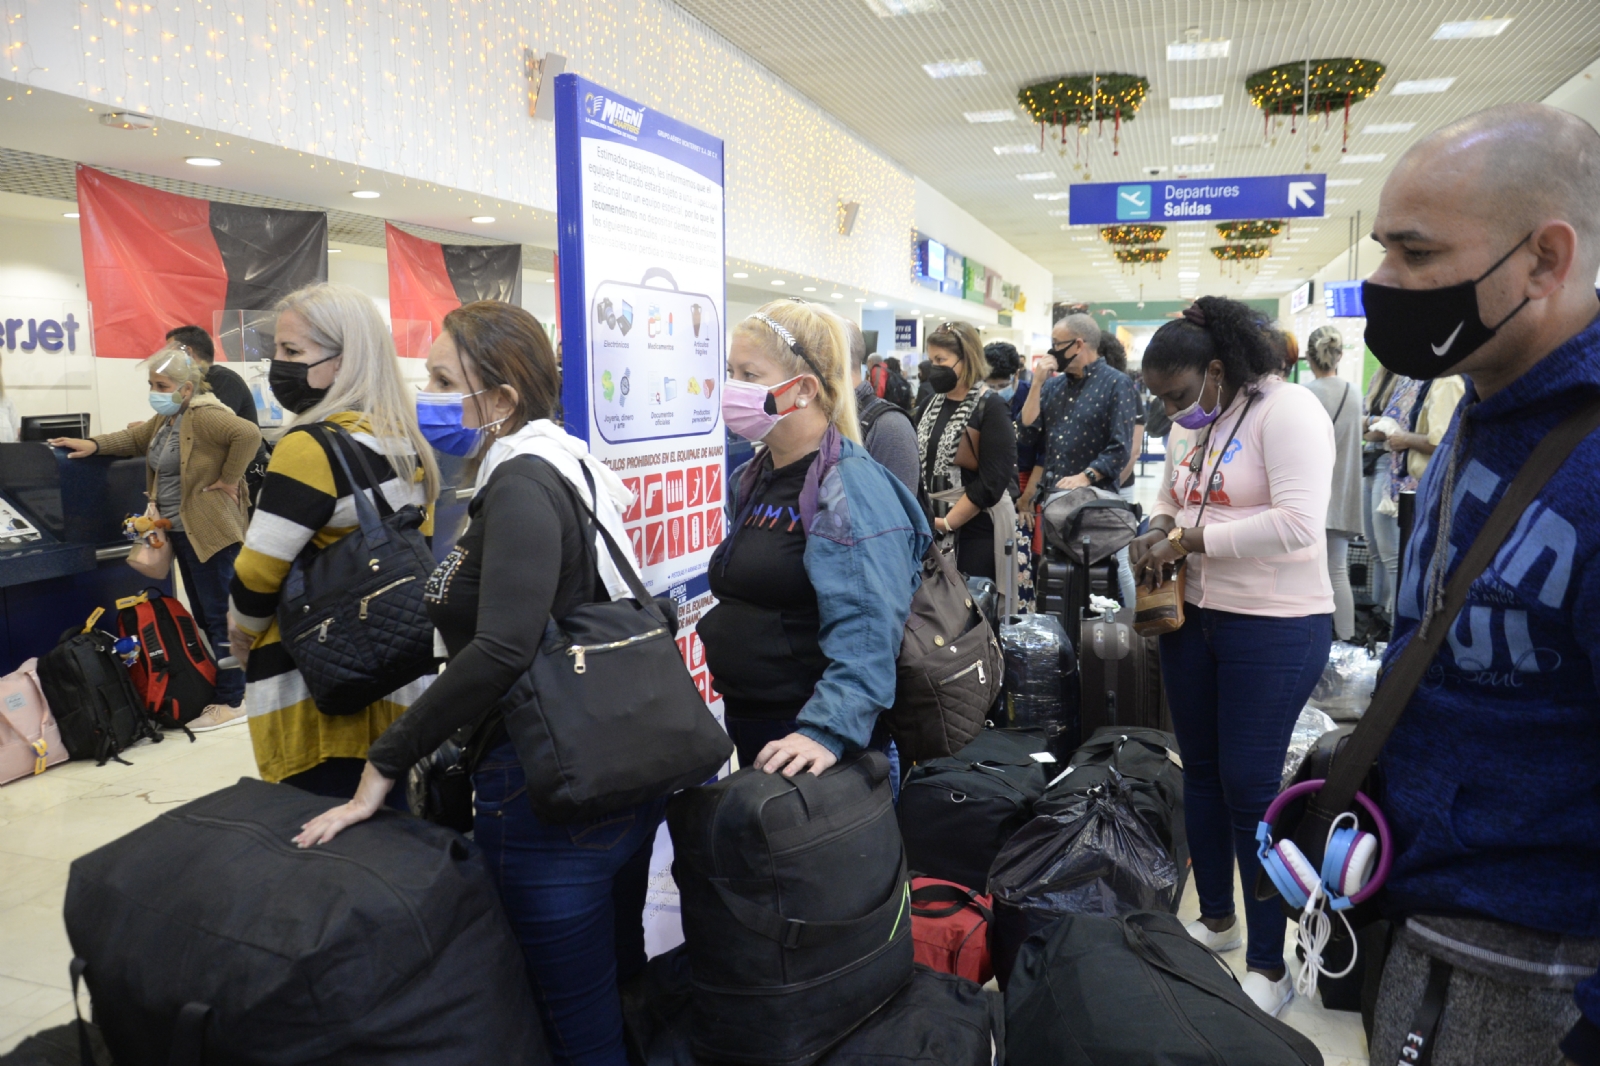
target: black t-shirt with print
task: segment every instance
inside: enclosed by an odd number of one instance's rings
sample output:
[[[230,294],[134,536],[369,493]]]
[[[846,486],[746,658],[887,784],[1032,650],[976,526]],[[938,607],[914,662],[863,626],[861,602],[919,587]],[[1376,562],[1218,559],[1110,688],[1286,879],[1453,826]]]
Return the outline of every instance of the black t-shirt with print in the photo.
[[[700,619],[697,629],[716,688],[724,697],[727,713],[737,717],[792,718],[810,697],[829,662],[819,645],[820,617],[816,595],[804,567],[806,537],[800,521],[799,498],[816,452],[773,472],[769,453],[758,460],[766,465],[758,476],[748,502],[740,500],[739,523],[713,557],[707,578],[718,605]]]

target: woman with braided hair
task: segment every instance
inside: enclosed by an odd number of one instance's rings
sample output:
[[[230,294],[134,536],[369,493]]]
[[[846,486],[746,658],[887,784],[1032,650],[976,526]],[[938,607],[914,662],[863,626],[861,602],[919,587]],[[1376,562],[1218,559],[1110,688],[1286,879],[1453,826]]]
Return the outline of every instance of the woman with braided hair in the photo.
[[[1276,899],[1257,901],[1256,825],[1277,793],[1291,731],[1328,658],[1334,601],[1326,563],[1325,525],[1335,461],[1333,428],[1316,395],[1277,376],[1281,365],[1266,326],[1246,304],[1220,297],[1203,297],[1153,334],[1142,361],[1145,381],[1173,419],[1165,467],[1149,533],[1133,541],[1132,562],[1141,584],[1154,586],[1182,559],[1186,574],[1184,625],[1160,638],[1163,680],[1183,761],[1186,824],[1201,914],[1188,933],[1216,951],[1234,949],[1242,941],[1236,916],[1233,871],[1237,860],[1249,935],[1243,988],[1264,1011],[1275,1016],[1294,994],[1283,958],[1285,922]]]
[[[849,384],[849,346],[842,321],[821,306],[781,299],[768,304],[733,328],[721,409],[729,430],[759,444],[755,455],[742,469],[734,494],[730,533],[711,558],[707,579],[718,604],[700,619],[697,629],[741,764],[791,776],[806,770],[819,775],[846,753],[869,746],[880,713],[894,703],[897,655],[931,532],[912,491],[869,456],[861,442],[853,390]]]

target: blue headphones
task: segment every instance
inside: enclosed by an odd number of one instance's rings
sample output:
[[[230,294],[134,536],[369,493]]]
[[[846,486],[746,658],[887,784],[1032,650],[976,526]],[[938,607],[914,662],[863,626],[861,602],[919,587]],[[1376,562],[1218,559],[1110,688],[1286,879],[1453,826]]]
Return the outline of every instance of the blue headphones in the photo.
[[[1383,885],[1389,873],[1391,857],[1389,828],[1376,804],[1363,793],[1356,793],[1356,801],[1373,818],[1378,830],[1377,837],[1358,828],[1354,812],[1341,813],[1334,821],[1319,873],[1291,840],[1272,842],[1272,823],[1291,801],[1319,790],[1326,783],[1322,778],[1295,784],[1275,797],[1257,828],[1258,856],[1270,881],[1293,908],[1305,909],[1319,886],[1333,910],[1340,911],[1367,900]],[[1340,824],[1349,818],[1351,825]]]

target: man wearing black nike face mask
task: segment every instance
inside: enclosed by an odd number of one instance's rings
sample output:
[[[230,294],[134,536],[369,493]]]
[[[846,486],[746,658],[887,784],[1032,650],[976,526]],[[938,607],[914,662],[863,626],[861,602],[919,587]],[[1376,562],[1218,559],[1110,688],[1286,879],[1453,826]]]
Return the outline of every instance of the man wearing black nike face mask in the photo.
[[[1394,839],[1385,908],[1399,929],[1380,986],[1370,1045],[1372,1062],[1396,1062],[1425,1048],[1435,1066],[1568,1060],[1581,1066],[1600,1065],[1600,912],[1595,905],[1600,857],[1600,523],[1600,433],[1591,434],[1557,469],[1451,620],[1438,619],[1445,586],[1535,446],[1566,418],[1600,399],[1600,135],[1580,118],[1544,105],[1518,104],[1481,111],[1435,133],[1409,150],[1386,183],[1373,230],[1385,257],[1364,288],[1368,345],[1385,367],[1412,378],[1464,374],[1467,391],[1418,488],[1415,525],[1402,565],[1386,668],[1426,625],[1447,626],[1446,638],[1381,751],[1382,805]]]

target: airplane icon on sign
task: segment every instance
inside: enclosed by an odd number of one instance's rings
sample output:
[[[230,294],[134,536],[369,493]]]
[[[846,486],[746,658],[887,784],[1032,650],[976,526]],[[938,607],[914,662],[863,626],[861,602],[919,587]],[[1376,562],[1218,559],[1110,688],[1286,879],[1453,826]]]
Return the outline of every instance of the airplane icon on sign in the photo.
[[[1147,183],[1137,185],[1124,185],[1117,188],[1116,216],[1119,221],[1150,219],[1151,215],[1151,188]]]

